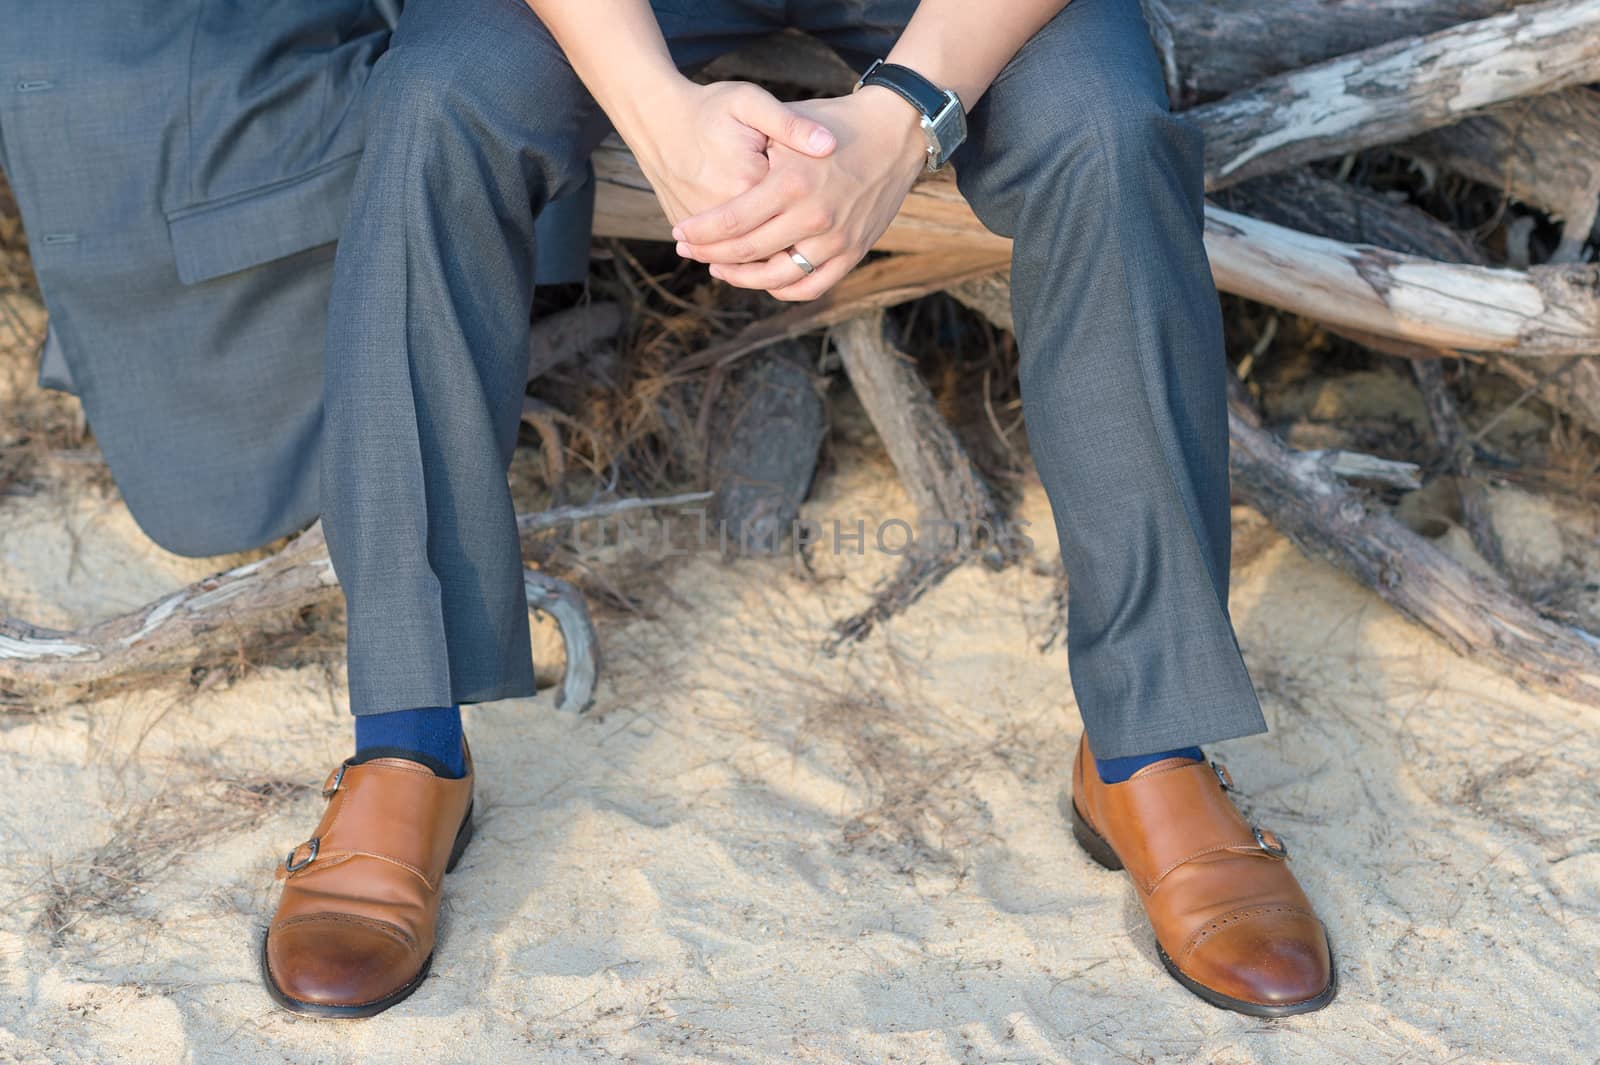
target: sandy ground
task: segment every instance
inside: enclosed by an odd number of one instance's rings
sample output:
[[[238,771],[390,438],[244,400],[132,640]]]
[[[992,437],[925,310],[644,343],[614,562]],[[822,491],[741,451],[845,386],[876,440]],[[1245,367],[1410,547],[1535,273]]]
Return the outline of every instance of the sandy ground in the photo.
[[[1289,840],[1298,872],[1332,931],[1343,987],[1330,1010],[1280,1023],[1249,1020],[1200,1004],[1166,976],[1127,883],[1091,864],[1064,830],[1054,803],[1079,728],[1061,649],[1040,650],[1051,627],[1054,546],[1042,493],[1032,486],[1022,506],[1039,546],[1036,560],[998,574],[966,567],[862,646],[833,659],[817,652],[831,621],[858,609],[891,559],[822,553],[809,575],[786,559],[678,558],[653,577],[644,614],[602,624],[607,671],[597,707],[583,718],[554,709],[548,694],[468,710],[481,778],[479,835],[449,885],[435,974],[413,999],[375,1022],[304,1021],[275,1010],[257,982],[256,953],[275,898],[272,867],[320,815],[313,787],[348,748],[339,664],[256,665],[223,687],[173,683],[65,709],[0,718],[0,892],[0,1058],[28,1061],[238,1062],[539,1061],[740,1062],[1594,1062],[1600,1059],[1599,712],[1522,690],[1455,654],[1338,573],[1304,558],[1249,510],[1237,509],[1233,612],[1274,731],[1219,746],[1254,817]],[[80,624],[145,601],[221,564],[172,558],[146,543],[117,500],[42,492],[0,500],[0,610],[52,624]],[[871,439],[847,429],[807,511],[820,520],[903,514],[906,505]],[[1514,548],[1551,567],[1576,565],[1539,501],[1507,491],[1500,504]]]

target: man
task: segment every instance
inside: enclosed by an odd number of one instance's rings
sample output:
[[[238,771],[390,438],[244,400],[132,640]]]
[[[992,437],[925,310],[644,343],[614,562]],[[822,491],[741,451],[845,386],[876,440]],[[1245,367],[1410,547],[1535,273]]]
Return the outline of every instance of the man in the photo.
[[[1005,5],[929,0],[418,0],[397,4],[288,0],[266,15],[243,3],[128,3],[96,29],[58,26],[54,4],[25,5],[0,132],[54,325],[55,342],[135,515],[166,546],[199,554],[256,544],[321,516],[347,601],[356,754],[329,775],[324,820],[278,869],[284,894],[261,951],[266,987],[289,1010],[329,1017],[371,1016],[410,996],[429,971],[443,879],[470,840],[473,777],[458,706],[533,692],[517,538],[504,472],[515,442],[526,363],[537,220],[546,207],[584,185],[587,156],[610,125],[631,145],[674,225],[679,250],[725,281],[788,299],[813,299],[844,276],[882,233],[922,168],[952,160],[962,191],[987,226],[1014,239],[1013,300],[1029,439],[1055,513],[1070,586],[1069,664],[1086,731],[1063,803],[1078,840],[1102,866],[1128,869],[1172,975],[1210,1003],[1265,1017],[1320,1009],[1335,993],[1327,937],[1271,833],[1249,826],[1228,800],[1229,780],[1196,746],[1265,729],[1227,614],[1229,537],[1223,360],[1218,307],[1201,240],[1201,138],[1171,114],[1137,0],[1017,0]],[[855,95],[785,107],[752,86],[692,84],[679,72],[787,24],[812,32],[871,74]]]

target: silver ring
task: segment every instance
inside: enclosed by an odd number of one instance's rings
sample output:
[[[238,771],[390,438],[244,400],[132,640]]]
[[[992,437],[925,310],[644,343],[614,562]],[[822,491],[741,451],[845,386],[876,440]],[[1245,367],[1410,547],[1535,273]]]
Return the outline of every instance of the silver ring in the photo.
[[[792,245],[788,252],[791,259],[803,272],[803,274],[809,276],[815,271],[816,267],[803,255],[795,248]]]

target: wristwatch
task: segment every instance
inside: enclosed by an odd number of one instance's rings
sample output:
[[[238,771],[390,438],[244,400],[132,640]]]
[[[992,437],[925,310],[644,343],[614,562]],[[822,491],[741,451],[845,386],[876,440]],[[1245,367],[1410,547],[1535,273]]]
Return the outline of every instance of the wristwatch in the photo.
[[[921,75],[904,66],[877,59],[870,65],[855,86],[855,92],[868,85],[885,87],[903,98],[921,113],[921,127],[928,142],[927,170],[936,171],[943,167],[967,136],[965,109],[957,93],[951,90],[942,90]]]

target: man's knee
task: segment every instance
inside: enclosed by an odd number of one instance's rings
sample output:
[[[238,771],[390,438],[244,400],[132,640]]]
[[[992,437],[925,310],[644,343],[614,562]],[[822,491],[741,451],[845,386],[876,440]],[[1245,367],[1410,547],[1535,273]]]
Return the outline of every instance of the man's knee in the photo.
[[[1084,119],[1093,126],[1093,142],[1076,169],[1091,192],[1116,195],[1119,200],[1135,204],[1153,195],[1175,196],[1198,203],[1203,193],[1204,137],[1197,125],[1169,111],[1164,99],[1124,102],[1120,107],[1108,103]],[[1065,159],[1057,159],[1054,165],[1067,166]]]
[[[369,83],[366,106],[369,151],[402,147],[407,158],[429,167],[485,164],[496,160],[538,170],[525,176],[544,179],[551,199],[562,194],[570,184],[583,181],[582,153],[587,99],[569,66],[561,61],[553,43],[532,32],[525,36],[482,34],[436,42],[399,44],[379,60]]]

